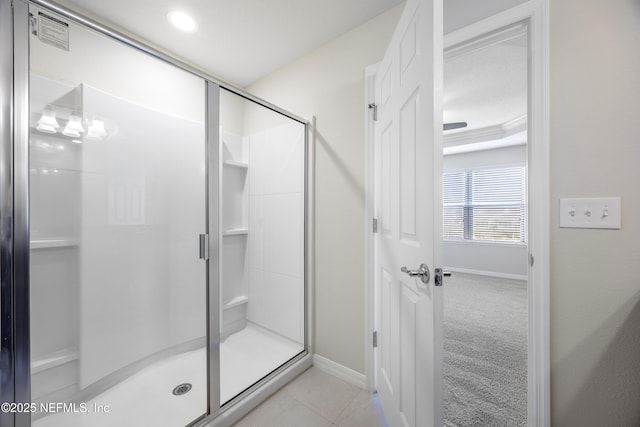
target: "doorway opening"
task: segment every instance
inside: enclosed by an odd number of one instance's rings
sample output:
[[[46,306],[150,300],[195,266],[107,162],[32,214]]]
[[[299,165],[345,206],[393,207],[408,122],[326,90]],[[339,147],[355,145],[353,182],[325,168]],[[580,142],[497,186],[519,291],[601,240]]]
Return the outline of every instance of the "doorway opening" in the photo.
[[[527,425],[527,271],[528,235],[527,200],[528,36],[526,23],[519,23],[450,47],[444,53],[443,115],[444,119],[443,146],[443,260],[445,268],[453,272],[444,289],[444,346],[443,361],[444,383],[444,426]]]

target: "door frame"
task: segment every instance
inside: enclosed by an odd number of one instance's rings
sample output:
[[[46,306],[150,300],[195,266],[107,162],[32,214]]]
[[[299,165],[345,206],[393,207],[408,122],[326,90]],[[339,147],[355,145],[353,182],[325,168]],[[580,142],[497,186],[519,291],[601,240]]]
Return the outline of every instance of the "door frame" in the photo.
[[[444,38],[444,48],[467,42],[482,35],[521,22],[527,23],[529,40],[528,91],[528,142],[527,146],[528,168],[528,256],[528,391],[527,401],[529,426],[550,426],[550,326],[549,315],[550,213],[549,126],[549,39],[548,34],[549,12],[549,0],[532,0],[448,34]],[[375,253],[373,229],[375,169],[374,146],[374,122],[370,104],[374,104],[374,87],[377,65],[371,65],[365,69],[365,201],[365,360],[366,388],[372,392],[376,388],[374,339],[372,332],[376,330],[375,307],[374,260]]]

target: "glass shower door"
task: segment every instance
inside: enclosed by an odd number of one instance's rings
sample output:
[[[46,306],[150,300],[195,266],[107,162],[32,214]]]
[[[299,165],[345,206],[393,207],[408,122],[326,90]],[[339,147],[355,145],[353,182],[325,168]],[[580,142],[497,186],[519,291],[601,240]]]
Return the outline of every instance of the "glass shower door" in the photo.
[[[30,13],[39,21],[39,30],[62,25],[68,29],[67,45],[37,32],[30,36],[30,94],[31,354],[31,394],[37,410],[31,417],[34,426],[105,426],[138,425],[173,426],[188,424],[207,413],[206,292],[206,263],[199,258],[199,235],[206,230],[205,107],[203,80],[154,58],[33,6]]]
[[[221,244],[221,263],[220,400],[223,405],[262,380],[305,350],[305,124],[224,89],[220,91],[221,198],[222,228]]]

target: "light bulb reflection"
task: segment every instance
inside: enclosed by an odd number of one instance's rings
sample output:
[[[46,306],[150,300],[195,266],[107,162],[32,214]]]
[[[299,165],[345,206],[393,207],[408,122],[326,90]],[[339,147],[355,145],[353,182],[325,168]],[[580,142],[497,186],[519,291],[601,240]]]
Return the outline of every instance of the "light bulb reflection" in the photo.
[[[62,133],[63,135],[74,138],[79,138],[81,133],[85,131],[84,127],[82,126],[81,117],[73,115],[71,115]]]
[[[90,122],[86,136],[86,140],[96,141],[100,141],[104,139],[108,134],[104,126],[104,122],[97,119],[95,119]]]
[[[38,119],[38,124],[36,129],[42,132],[47,133],[56,133],[56,130],[60,127],[55,117],[56,116],[54,111],[47,109],[43,111],[43,112],[39,120]]]

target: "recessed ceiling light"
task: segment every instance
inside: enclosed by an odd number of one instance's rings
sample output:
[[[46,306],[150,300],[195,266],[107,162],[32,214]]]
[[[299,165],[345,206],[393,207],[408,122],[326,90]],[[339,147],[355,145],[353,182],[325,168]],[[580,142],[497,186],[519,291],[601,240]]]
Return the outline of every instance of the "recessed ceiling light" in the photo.
[[[199,28],[195,20],[184,12],[176,11],[171,11],[167,16],[170,23],[177,28],[183,31],[188,32],[194,32]]]

